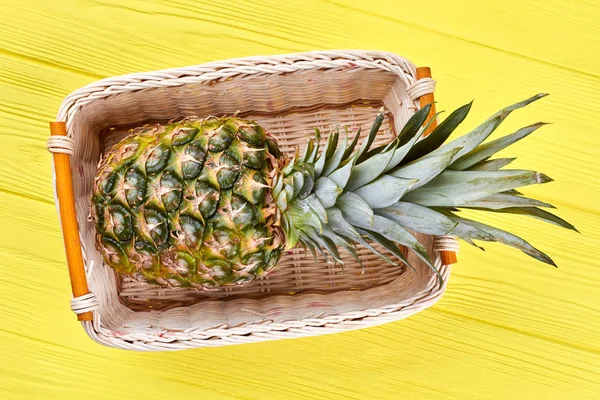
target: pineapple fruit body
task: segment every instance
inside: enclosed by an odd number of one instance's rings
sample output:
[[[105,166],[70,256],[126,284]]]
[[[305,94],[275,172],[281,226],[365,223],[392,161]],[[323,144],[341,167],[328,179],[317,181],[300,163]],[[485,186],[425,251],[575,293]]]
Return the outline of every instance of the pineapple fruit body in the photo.
[[[268,143],[265,131],[258,125],[236,118],[201,120],[193,117],[175,123],[139,128],[115,146],[103,159],[95,182],[92,215],[96,225],[98,246],[108,264],[122,274],[135,274],[162,285],[207,287],[243,283],[272,269],[278,260],[284,247],[281,229],[273,224],[276,213],[268,185],[279,164],[273,153],[280,155],[274,142]]]

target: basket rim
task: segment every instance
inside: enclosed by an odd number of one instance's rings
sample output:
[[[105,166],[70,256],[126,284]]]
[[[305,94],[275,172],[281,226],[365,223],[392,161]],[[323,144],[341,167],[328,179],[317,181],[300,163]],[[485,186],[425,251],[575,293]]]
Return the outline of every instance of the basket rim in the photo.
[[[78,110],[77,106],[86,104],[94,100],[125,92],[136,91],[163,86],[180,86],[186,84],[230,78],[236,76],[287,73],[313,69],[327,69],[338,68],[343,66],[385,70],[396,74],[410,85],[416,82],[416,68],[414,64],[394,53],[374,50],[321,50],[277,55],[241,57],[209,62],[185,67],[180,67],[144,72],[139,72],[104,78],[90,83],[72,92],[63,99],[56,120],[67,122],[67,135],[72,137],[70,126],[71,116]]]
[[[430,307],[439,301],[445,292],[448,278],[451,272],[452,265],[443,265],[439,254],[444,248],[437,249],[434,264],[439,270],[445,282],[441,288],[436,281],[430,280],[425,288],[421,290],[420,295],[396,304],[391,304],[382,308],[362,310],[358,312],[348,312],[320,318],[291,319],[280,322],[265,321],[260,323],[245,324],[241,327],[217,327],[197,332],[193,329],[184,332],[189,338],[183,339],[181,334],[173,335],[166,333],[142,335],[136,334],[131,335],[118,333],[104,328],[100,328],[100,318],[96,318],[92,321],[82,321],[82,325],[89,336],[98,343],[130,350],[149,351],[180,350],[201,347],[209,347],[302,337],[336,333],[376,326],[408,317]]]
[[[343,66],[385,70],[399,76],[412,88],[419,82],[416,78],[414,64],[393,53],[368,50],[326,50],[267,56],[256,56],[235,58],[186,67],[128,74],[99,80],[74,91],[64,98],[56,119],[67,123],[67,135],[73,139],[70,123],[82,106],[99,99],[125,92],[136,91],[157,87],[178,86],[194,82],[226,79],[235,76],[259,76],[265,74],[279,74],[314,69],[339,68]],[[437,301],[445,291],[445,283],[441,288],[430,279],[424,289],[407,305],[402,304],[390,305],[382,309],[370,309],[333,315],[320,319],[318,324],[310,320],[290,320],[288,324],[274,323],[249,324],[241,331],[237,328],[213,329],[201,338],[195,337],[189,346],[169,346],[173,349],[199,347],[197,339],[209,339],[214,346],[215,340],[222,340],[224,344],[241,343],[245,337],[250,341],[265,340],[282,338],[282,331],[290,332],[290,338],[325,333],[330,333],[380,324],[391,320],[405,317],[428,307]],[[165,349],[163,344],[154,346],[148,341],[140,340],[139,346],[134,346],[127,337],[114,337],[105,335],[99,327],[99,318],[94,318],[93,322],[83,322],[85,329],[94,340],[117,347],[145,350]],[[446,248],[434,249],[434,261],[444,272],[444,283],[450,272],[450,266],[443,266],[438,252]],[[56,194],[56,176],[53,163],[53,183],[55,194],[55,203],[58,211],[59,200]],[[97,305],[79,308],[78,313],[94,309]],[[158,342],[170,342],[165,338],[159,338]],[[398,317],[389,319],[396,313],[403,313]],[[421,95],[424,90],[422,87],[417,93]],[[87,296],[85,300],[89,302],[91,297]],[[320,328],[324,328],[320,332],[314,333]],[[233,336],[239,339],[232,341]],[[74,301],[77,307],[77,297]]]

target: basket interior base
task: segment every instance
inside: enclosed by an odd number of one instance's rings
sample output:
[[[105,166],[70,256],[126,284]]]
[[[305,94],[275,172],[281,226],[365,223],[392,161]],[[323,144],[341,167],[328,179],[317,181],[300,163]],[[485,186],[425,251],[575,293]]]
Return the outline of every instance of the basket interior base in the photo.
[[[358,251],[363,267],[347,253],[342,251],[343,265],[328,264],[320,254],[316,261],[311,254],[306,254],[302,248],[293,249],[283,256],[275,270],[265,277],[256,279],[248,284],[241,286],[219,288],[211,291],[186,288],[163,288],[127,277],[119,277],[119,298],[124,305],[135,311],[162,310],[191,305],[209,299],[262,298],[275,295],[292,295],[311,293],[327,293],[343,291],[359,291],[388,284],[407,272],[406,266],[402,264],[394,266],[384,263],[365,248],[359,247]],[[318,127],[325,138],[337,126],[346,126],[351,139],[360,127],[363,138],[367,134],[378,110],[384,105],[380,102],[368,101],[356,101],[352,103],[336,106],[329,105],[316,108],[297,109],[275,114],[246,112],[242,116],[256,121],[277,137],[282,151],[292,154],[297,146],[303,149],[307,142],[314,134],[314,128]],[[129,130],[133,126],[114,126],[104,130],[101,136],[101,148],[106,152],[114,144],[128,134]],[[395,135],[392,114],[386,111],[386,116],[376,140],[376,144],[389,142]],[[379,248],[382,252],[391,256],[386,250]]]

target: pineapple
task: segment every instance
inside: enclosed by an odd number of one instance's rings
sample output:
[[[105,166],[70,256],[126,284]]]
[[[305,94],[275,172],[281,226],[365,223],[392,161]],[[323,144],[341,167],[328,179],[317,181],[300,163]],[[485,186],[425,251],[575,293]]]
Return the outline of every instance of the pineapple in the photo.
[[[173,123],[138,128],[111,149],[101,162],[93,190],[91,215],[97,230],[97,245],[107,263],[118,272],[166,286],[188,286],[207,289],[227,285],[243,284],[272,270],[285,250],[300,245],[314,254],[318,251],[332,262],[342,262],[339,250],[343,249],[359,260],[355,246],[360,243],[389,263],[395,262],[372,246],[377,242],[403,263],[409,263],[398,245],[406,246],[437,273],[423,245],[416,240],[411,231],[434,235],[454,235],[474,245],[476,241],[496,241],[512,246],[545,263],[556,265],[548,256],[513,234],[458,215],[461,208],[528,215],[571,229],[576,229],[561,218],[541,209],[552,205],[522,196],[515,188],[552,181],[545,175],[534,171],[500,169],[514,160],[505,158],[489,159],[492,155],[531,133],[544,124],[536,123],[494,141],[481,144],[510,113],[544,96],[540,94],[501,110],[469,133],[445,144],[449,136],[465,118],[471,107],[470,102],[453,112],[425,138],[420,138],[433,119],[428,120],[429,105],[416,112],[395,139],[386,145],[371,148],[383,120],[383,113],[379,113],[366,139],[358,146],[360,131],[352,140],[336,131],[322,144],[318,130],[315,138],[309,141],[303,154],[288,158],[279,151],[275,138],[254,122],[235,117],[202,119],[188,118]]]

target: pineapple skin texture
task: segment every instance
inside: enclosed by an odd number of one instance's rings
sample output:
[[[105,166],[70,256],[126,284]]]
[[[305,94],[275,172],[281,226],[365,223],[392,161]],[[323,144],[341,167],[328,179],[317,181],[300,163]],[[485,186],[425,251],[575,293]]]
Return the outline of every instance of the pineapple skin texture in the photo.
[[[138,128],[111,149],[100,163],[93,190],[91,215],[96,227],[96,243],[107,264],[120,273],[161,285],[205,288],[246,283],[269,272],[278,263],[285,246],[282,230],[276,220],[278,214],[271,193],[269,183],[278,170],[280,153],[274,140],[259,126],[253,122],[237,118],[219,118],[207,119],[187,118],[179,122]]]

